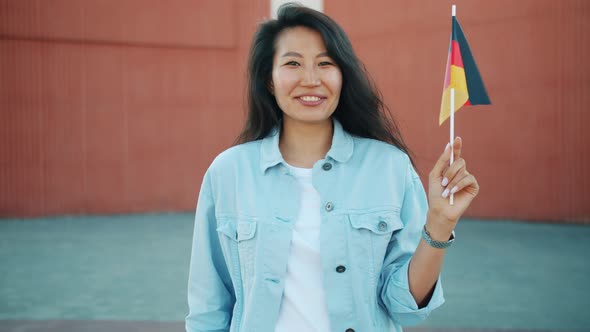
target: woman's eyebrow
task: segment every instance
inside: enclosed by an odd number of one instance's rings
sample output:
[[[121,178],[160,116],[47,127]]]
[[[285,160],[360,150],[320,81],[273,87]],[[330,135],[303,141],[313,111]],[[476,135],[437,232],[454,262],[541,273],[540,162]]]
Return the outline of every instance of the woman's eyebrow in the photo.
[[[303,58],[303,56],[299,53],[290,51],[285,53],[280,57],[287,57],[291,56],[292,57],[296,57]],[[327,52],[323,52],[316,55],[316,58],[323,57],[329,57],[329,56]]]
[[[289,56],[302,58],[303,56],[300,54],[296,52],[287,52],[283,54],[282,57],[289,57]]]

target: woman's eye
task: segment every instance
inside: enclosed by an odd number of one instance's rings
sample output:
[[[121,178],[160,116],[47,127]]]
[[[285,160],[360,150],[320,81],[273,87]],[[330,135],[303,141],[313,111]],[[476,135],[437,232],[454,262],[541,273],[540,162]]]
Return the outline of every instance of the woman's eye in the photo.
[[[285,65],[292,66],[299,66],[299,63],[295,61],[290,61],[286,63],[285,64]]]
[[[319,66],[326,66],[333,65],[333,63],[332,62],[324,61],[322,62],[321,63],[320,61]]]

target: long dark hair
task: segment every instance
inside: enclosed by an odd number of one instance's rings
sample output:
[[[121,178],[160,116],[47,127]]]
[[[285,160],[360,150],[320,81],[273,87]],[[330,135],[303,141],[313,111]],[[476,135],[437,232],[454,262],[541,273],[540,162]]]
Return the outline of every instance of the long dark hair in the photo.
[[[247,96],[248,104],[247,120],[241,133],[236,140],[237,144],[261,139],[267,136],[273,128],[281,124],[282,112],[269,88],[272,77],[273,62],[277,37],[285,29],[301,26],[309,28],[319,32],[323,38],[328,54],[338,65],[342,74],[342,85],[339,103],[333,115],[342,125],[345,131],[356,136],[375,139],[389,143],[403,151],[411,158],[411,153],[403,140],[398,126],[387,106],[383,103],[381,95],[369,76],[364,66],[354,53],[351,43],[343,30],[334,20],[322,13],[297,4],[289,3],[281,6],[278,11],[278,19],[270,20],[260,24],[254,36],[249,55]]]

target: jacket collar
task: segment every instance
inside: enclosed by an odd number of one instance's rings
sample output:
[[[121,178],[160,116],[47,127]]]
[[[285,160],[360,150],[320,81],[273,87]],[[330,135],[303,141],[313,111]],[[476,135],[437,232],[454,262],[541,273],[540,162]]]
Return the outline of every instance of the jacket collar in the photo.
[[[351,157],[353,153],[353,140],[350,134],[345,131],[339,121],[333,118],[333,130],[334,128],[332,143],[331,147],[326,156],[345,164]],[[280,128],[275,127],[268,136],[263,139],[261,144],[260,163],[261,170],[264,174],[268,168],[272,167],[285,162],[279,149]]]

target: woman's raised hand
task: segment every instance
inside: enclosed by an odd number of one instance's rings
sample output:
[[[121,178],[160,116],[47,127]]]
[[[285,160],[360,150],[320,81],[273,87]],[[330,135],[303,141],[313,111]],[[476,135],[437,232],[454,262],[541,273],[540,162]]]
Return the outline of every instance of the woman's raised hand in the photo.
[[[479,186],[475,177],[468,172],[465,160],[461,157],[462,141],[460,137],[456,137],[453,143],[454,155],[454,160],[453,164],[449,166],[451,154],[451,148],[449,143],[437,161],[429,175],[429,190],[428,194],[429,204],[429,216],[434,218],[452,223],[456,223],[478,193],[479,191]],[[452,193],[454,196],[454,204],[450,206],[449,199]]]

